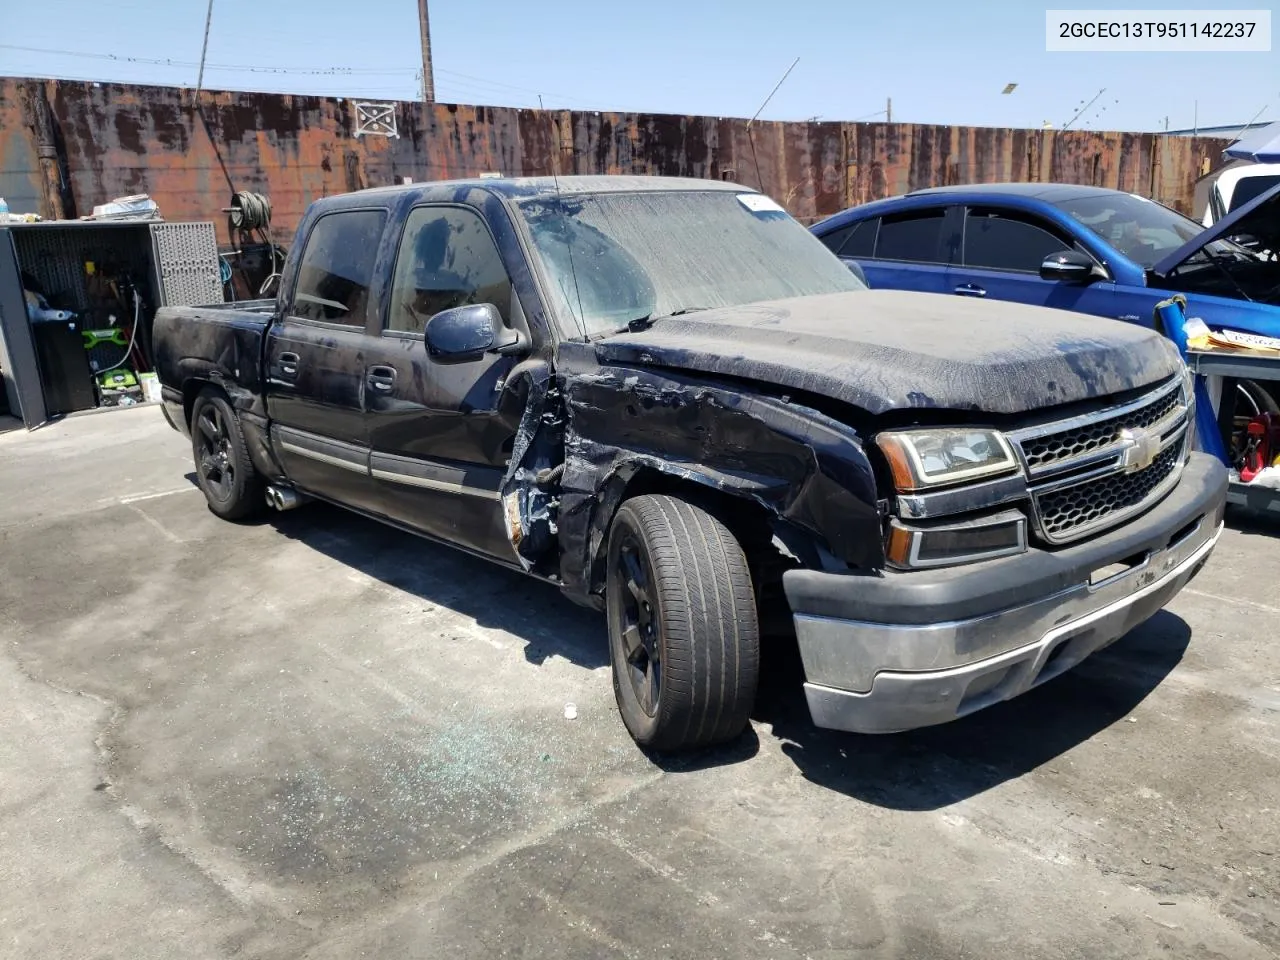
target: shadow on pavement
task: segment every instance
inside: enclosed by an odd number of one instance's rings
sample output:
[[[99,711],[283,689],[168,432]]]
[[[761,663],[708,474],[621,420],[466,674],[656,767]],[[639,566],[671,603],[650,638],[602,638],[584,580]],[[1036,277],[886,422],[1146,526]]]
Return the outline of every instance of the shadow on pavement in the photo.
[[[1235,506],[1229,506],[1226,516],[1226,522],[1228,529],[1233,529],[1247,536],[1263,536],[1271,538],[1280,537],[1280,514],[1272,513],[1262,513]]]
[[[1172,612],[1161,611],[1129,635],[1067,673],[1021,696],[949,724],[896,735],[866,736],[817,729],[811,723],[802,689],[804,673],[793,637],[766,638],[759,693],[753,719],[770,725],[784,752],[811,782],[870,803],[900,810],[932,810],[972,797],[1049,762],[1119,721],[1141,703],[1179,663],[1190,640],[1190,627]],[[300,511],[269,515],[277,531],[385,584],[475,620],[480,626],[501,630],[524,642],[525,659],[539,664],[553,654],[590,669],[609,665],[604,618],[565,599],[555,586],[326,504],[315,503]],[[754,758],[761,743],[751,728],[738,740],[723,747],[682,755],[650,757],[668,772],[694,772]]]
[[[501,630],[524,642],[525,659],[540,664],[553,654],[590,669],[609,665],[604,619],[596,613],[573,604],[553,585],[319,501],[294,512],[268,514],[267,519],[279,532],[387,585],[475,620],[482,627]]]
[[[804,674],[794,642],[786,650],[774,649],[775,663],[765,672],[755,717],[772,725],[773,735],[783,741],[783,749],[809,781],[867,802],[897,810],[932,810],[972,797],[1057,758],[1125,717],[1150,694],[1180,661],[1190,640],[1190,627],[1180,618],[1164,609],[1125,637],[1066,673],[1018,697],[951,723],[897,735],[869,736],[820,730],[812,726],[801,686]]]

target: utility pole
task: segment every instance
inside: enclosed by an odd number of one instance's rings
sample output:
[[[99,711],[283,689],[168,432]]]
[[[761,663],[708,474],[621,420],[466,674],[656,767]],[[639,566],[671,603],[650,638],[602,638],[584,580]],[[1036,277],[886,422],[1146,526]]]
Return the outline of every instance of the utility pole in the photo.
[[[435,101],[435,96],[432,61],[428,9],[428,0],[418,0],[420,23],[420,31],[423,71],[423,102],[431,103]]]
[[[886,123],[892,123],[892,103],[891,98],[886,98]]]

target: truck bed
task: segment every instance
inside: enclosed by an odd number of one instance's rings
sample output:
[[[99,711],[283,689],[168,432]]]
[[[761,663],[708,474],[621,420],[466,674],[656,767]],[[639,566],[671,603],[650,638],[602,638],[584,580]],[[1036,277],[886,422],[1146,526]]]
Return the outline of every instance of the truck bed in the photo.
[[[210,305],[164,307],[157,312],[154,323],[155,363],[159,381],[171,399],[201,382],[213,383],[223,388],[239,410],[265,415],[263,399],[265,385],[261,380],[261,364],[265,334],[275,307],[273,299]]]

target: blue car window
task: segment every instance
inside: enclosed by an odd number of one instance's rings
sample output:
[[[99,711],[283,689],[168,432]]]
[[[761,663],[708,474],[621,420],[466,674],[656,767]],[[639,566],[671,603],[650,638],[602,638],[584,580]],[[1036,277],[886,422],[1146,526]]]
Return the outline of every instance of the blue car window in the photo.
[[[964,232],[964,252],[963,261],[966,266],[1021,272],[1037,273],[1045,259],[1072,246],[1071,242],[1027,218],[991,209],[971,208],[966,217]]]
[[[877,217],[869,220],[856,222],[821,235],[819,239],[834,253],[845,258],[869,258],[873,256],[877,228],[879,221]]]
[[[851,258],[869,258],[873,257],[877,231],[879,226],[879,218],[873,218],[857,224],[852,234],[846,239],[839,252],[842,257]]]
[[[875,259],[931,263],[944,262],[940,249],[945,213],[941,208],[882,218],[875,247]]]
[[[830,249],[832,253],[839,254],[846,240],[852,235],[859,225],[855,223],[847,226],[819,236],[822,243]]]

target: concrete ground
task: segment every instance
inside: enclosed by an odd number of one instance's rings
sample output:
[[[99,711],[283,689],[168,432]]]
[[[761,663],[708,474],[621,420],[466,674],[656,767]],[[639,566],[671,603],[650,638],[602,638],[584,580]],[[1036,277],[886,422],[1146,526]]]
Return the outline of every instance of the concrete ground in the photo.
[[[751,733],[732,748],[677,762],[655,762],[634,749],[614,711],[601,619],[562,600],[554,589],[327,507],[311,507],[252,526],[216,521],[190,482],[190,450],[153,407],[82,417],[0,442],[0,957],[551,958],[1137,957],[1262,958],[1280,954],[1280,529],[1244,525],[1228,531],[1204,573],[1163,614],[1077,670],[1020,699],[940,729],[880,739],[821,733],[808,727],[792,656],[776,651]]]

